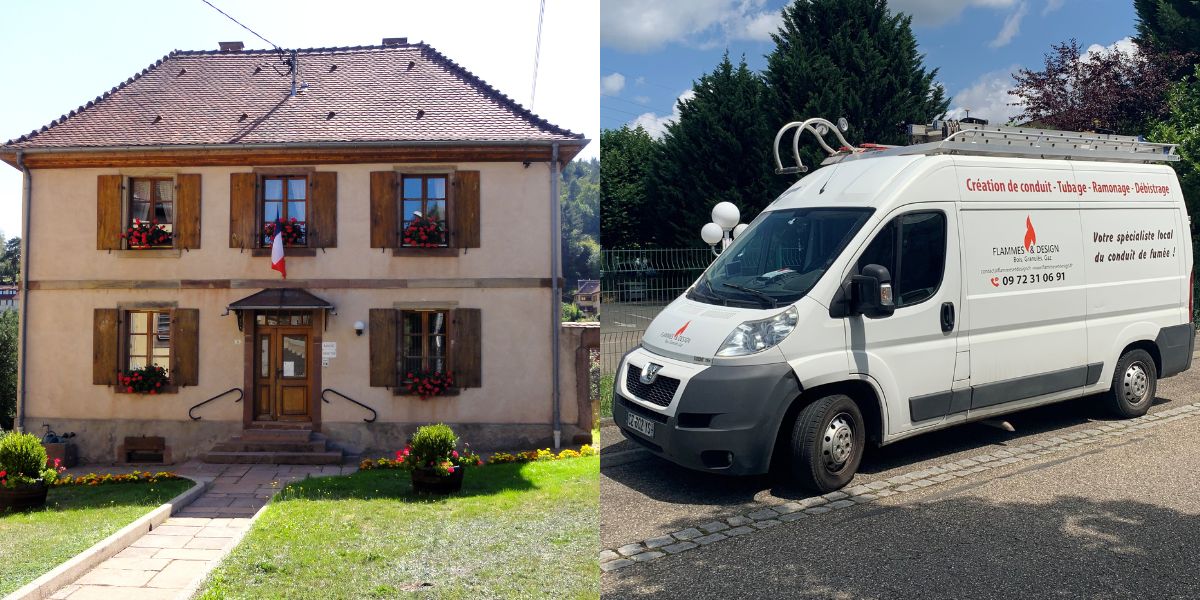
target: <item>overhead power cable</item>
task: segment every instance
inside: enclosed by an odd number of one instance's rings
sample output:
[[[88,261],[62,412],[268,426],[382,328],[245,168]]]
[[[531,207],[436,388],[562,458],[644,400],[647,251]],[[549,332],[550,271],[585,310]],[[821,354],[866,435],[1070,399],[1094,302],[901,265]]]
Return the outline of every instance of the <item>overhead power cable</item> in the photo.
[[[538,20],[536,44],[535,45],[535,54],[533,71],[531,95],[530,100],[530,111],[533,111],[535,101],[540,57],[540,48],[545,5],[545,0],[540,0],[540,4]]]

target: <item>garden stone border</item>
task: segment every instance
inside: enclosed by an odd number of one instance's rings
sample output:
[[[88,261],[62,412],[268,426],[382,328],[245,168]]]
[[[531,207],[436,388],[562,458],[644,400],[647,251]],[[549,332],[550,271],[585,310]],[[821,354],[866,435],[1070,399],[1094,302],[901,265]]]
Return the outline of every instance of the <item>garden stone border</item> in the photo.
[[[163,504],[29,583],[6,596],[3,600],[45,600],[63,587],[70,584],[86,573],[123,550],[142,536],[168,519],[171,515],[189,504],[205,492],[212,482],[209,478],[179,476],[195,483],[192,487]]]
[[[882,498],[940,484],[998,467],[1034,459],[1056,451],[1072,449],[1137,432],[1163,423],[1200,416],[1200,401],[1128,420],[1099,423],[1094,427],[1061,435],[1019,446],[1009,447],[865,484],[853,486],[826,494],[778,504],[760,503],[757,508],[742,514],[701,524],[668,534],[600,551],[599,559],[602,572],[612,572],[638,563],[654,561],[670,554],[676,554],[738,536],[752,534],[759,530],[858,505],[870,503]]]

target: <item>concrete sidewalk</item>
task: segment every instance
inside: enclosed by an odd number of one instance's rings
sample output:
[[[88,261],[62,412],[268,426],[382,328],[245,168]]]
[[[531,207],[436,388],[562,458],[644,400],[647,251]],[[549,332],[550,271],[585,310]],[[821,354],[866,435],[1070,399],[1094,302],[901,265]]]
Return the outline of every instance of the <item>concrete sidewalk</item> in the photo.
[[[973,474],[824,514],[809,514],[774,527],[606,574],[602,580],[603,597],[753,598],[758,597],[831,598],[1200,598],[1200,570],[1196,565],[1194,548],[1200,533],[1200,419],[1180,414],[1178,419],[1130,429],[1126,433]]]

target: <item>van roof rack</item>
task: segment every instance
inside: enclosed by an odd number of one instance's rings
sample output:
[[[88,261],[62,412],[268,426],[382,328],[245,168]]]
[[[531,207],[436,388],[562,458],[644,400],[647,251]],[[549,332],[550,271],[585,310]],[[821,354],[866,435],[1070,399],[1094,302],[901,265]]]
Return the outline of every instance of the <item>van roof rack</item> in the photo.
[[[847,143],[839,130],[845,131],[845,127],[836,127],[825,119],[815,118],[800,122],[787,123],[777,134],[774,148],[777,174],[803,173],[808,170],[799,158],[798,143],[803,132],[809,131],[817,138],[820,145],[830,156],[823,161],[823,165],[850,159],[872,158],[880,156],[944,154],[1145,163],[1179,161],[1175,144],[1146,142],[1142,137],[1085,132],[1075,132],[1019,127],[999,126],[957,121],[936,122],[931,125],[909,125],[909,135],[913,145],[902,146],[863,145],[857,148]],[[796,128],[792,146],[795,167],[783,167],[779,156],[779,143],[784,133],[791,128]],[[832,129],[842,146],[836,151],[824,141],[824,135]]]

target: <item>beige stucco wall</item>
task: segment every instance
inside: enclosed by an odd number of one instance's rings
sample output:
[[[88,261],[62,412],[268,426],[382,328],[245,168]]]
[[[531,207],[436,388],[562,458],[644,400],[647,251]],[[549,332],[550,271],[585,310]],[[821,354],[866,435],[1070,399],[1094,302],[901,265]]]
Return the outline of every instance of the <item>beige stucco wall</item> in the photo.
[[[269,259],[229,248],[229,198],[230,172],[250,172],[250,168],[214,167],[155,169],[74,169],[34,171],[30,229],[31,248],[29,277],[34,280],[59,279],[151,279],[268,278],[278,275],[269,269]],[[550,265],[549,173],[546,164],[464,163],[455,165],[459,169],[481,171],[481,248],[469,250],[457,257],[398,258],[369,246],[369,173],[403,167],[389,164],[338,165],[314,165],[318,170],[338,172],[337,246],[315,256],[288,258],[288,278],[549,277]],[[201,249],[183,253],[179,258],[125,258],[136,253],[96,251],[96,205],[97,175],[106,174],[169,176],[180,172],[201,174]]]
[[[415,422],[549,423],[552,415],[547,289],[449,289],[445,290],[312,290],[336,306],[321,341],[337,343],[337,357],[321,370],[322,386],[337,390],[378,410],[380,421]],[[226,389],[243,386],[244,345],[234,315],[221,316],[227,305],[254,290],[51,290],[32,292],[29,310],[28,381],[27,414],[42,417],[82,417],[100,419],[187,419],[187,408]],[[353,322],[366,321],[369,308],[391,308],[395,302],[454,302],[460,307],[482,309],[482,387],[463,390],[460,395],[426,400],[405,396],[394,396],[389,389],[369,387],[369,331],[356,337]],[[179,307],[200,309],[200,385],[162,396],[145,396],[115,393],[109,386],[92,385],[92,310],[131,301],[178,302]],[[229,399],[207,405],[198,412],[207,420],[242,421],[242,406]],[[322,406],[322,421],[357,422],[365,416],[364,410],[343,401]],[[578,413],[571,390],[564,390],[563,422],[575,423]]]
[[[552,418],[549,315],[553,301],[549,288],[431,288],[415,289],[307,289],[337,306],[322,340],[337,343],[337,356],[322,370],[322,387],[334,388],[378,410],[380,424],[429,422],[544,425],[548,437]],[[226,389],[243,386],[244,340],[233,315],[222,316],[227,305],[259,289],[37,289],[36,283],[29,293],[25,428],[34,430],[44,421],[76,424],[79,420],[156,423],[186,421],[188,407]],[[134,280],[279,279],[266,258],[229,248],[229,173],[248,168],[185,168],[177,169],[95,169],[34,171],[28,280],[35,282]],[[288,279],[542,278],[549,276],[549,177],[546,165],[477,163],[455,166],[481,172],[481,246],[457,257],[399,257],[369,247],[369,173],[397,165],[315,165],[317,169],[338,171],[338,246],[314,257],[289,257]],[[452,303],[460,307],[482,309],[482,387],[464,390],[459,396],[423,400],[368,386],[369,331],[360,337],[353,330],[354,321],[367,322],[370,308],[390,308],[397,302]],[[91,382],[93,309],[135,302],[171,302],[200,311],[200,385],[157,397],[120,394]],[[202,174],[202,248],[173,257],[129,258],[130,253],[96,251],[96,175],[116,173],[125,175]],[[209,428],[221,422],[240,428],[243,407],[226,397],[199,410]],[[322,404],[321,422],[331,426],[361,424],[365,411],[348,403]],[[575,424],[581,415],[573,386],[562,386],[562,423]],[[174,448],[178,457],[194,453],[194,449]],[[573,365],[564,362],[563,369],[573,374]]]

